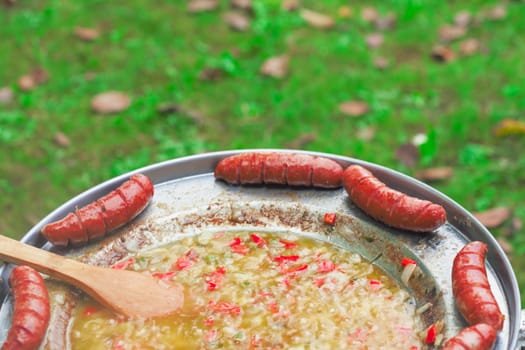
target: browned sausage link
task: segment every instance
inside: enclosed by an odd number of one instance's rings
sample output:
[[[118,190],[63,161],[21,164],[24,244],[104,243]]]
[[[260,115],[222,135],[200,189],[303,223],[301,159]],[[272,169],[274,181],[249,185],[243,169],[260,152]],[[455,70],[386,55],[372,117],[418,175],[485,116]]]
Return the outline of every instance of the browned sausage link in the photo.
[[[234,155],[226,158],[220,161],[215,168],[214,174],[216,178],[235,185],[244,184],[275,184],[297,186],[311,186],[323,188],[336,188],[341,186],[341,182],[343,170],[341,166],[336,162],[327,158],[297,153],[279,152],[250,152]]]
[[[475,325],[464,329],[452,338],[446,341],[442,349],[443,350],[491,350],[496,340],[497,333],[491,325],[483,324],[477,324]]]
[[[9,278],[9,284],[12,291],[14,302],[14,307],[12,324],[5,342],[2,347],[2,350],[32,350],[37,348],[44,338],[48,326],[50,315],[50,308],[48,292],[42,277],[38,272],[27,266],[17,266],[13,270]]]
[[[378,179],[369,171],[363,167],[358,165],[351,165],[345,169],[343,176],[343,185],[353,202],[361,209],[369,215],[378,220],[390,226],[411,231],[419,232],[423,232],[435,230],[446,221],[446,213],[444,208],[437,204],[410,196],[390,188],[383,183]]]
[[[488,324],[498,331],[502,329],[505,317],[501,312],[490,287],[486,272],[485,259],[488,249],[485,243],[477,241],[472,241],[463,247],[454,259],[452,273],[452,280],[453,294],[455,298],[456,304],[463,317],[472,325],[480,323]]]
[[[150,179],[146,176],[142,174],[136,174],[113,191],[91,203],[69,214],[62,219],[46,225],[41,231],[44,237],[52,243],[56,245],[66,246],[70,243],[77,245],[102,237],[128,223],[145,209],[154,193],[154,188]]]

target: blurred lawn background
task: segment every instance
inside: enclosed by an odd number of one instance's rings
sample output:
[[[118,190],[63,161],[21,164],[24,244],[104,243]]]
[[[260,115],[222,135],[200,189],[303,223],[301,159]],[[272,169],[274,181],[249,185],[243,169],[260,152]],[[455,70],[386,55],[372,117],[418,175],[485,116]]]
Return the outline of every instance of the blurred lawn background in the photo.
[[[44,216],[70,198],[99,183],[127,171],[159,161],[207,151],[242,148],[296,148],[340,154],[375,162],[416,177],[429,168],[434,176],[422,178],[473,213],[498,208],[492,230],[507,251],[520,280],[521,289],[525,291],[525,250],[523,188],[525,181],[525,129],[524,122],[525,98],[525,40],[525,3],[517,1],[444,1],[430,0],[348,1],[338,0],[316,1],[173,1],[169,2],[121,1],[19,1],[0,7],[0,182],[1,234],[19,238]],[[125,104],[117,112],[106,114],[92,110],[92,97],[108,91],[120,91]]]

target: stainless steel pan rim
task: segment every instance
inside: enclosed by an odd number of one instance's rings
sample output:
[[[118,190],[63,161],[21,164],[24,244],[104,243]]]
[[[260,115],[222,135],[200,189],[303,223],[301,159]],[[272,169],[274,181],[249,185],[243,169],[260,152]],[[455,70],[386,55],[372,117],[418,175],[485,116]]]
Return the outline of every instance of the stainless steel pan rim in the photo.
[[[368,168],[379,178],[390,186],[406,193],[430,200],[444,206],[448,216],[448,223],[437,231],[432,238],[426,237],[423,241],[428,245],[434,245],[446,251],[448,262],[444,262],[441,267],[450,265],[454,254],[461,245],[470,240],[482,240],[489,246],[488,262],[489,266],[489,278],[496,291],[500,303],[504,303],[507,317],[502,335],[496,345],[496,349],[516,349],[520,336],[521,308],[518,284],[510,263],[504,252],[490,232],[471,214],[450,198],[422,182],[400,173],[376,164],[348,157],[326,153],[280,149],[246,149],[215,152],[195,155],[171,160],[147,166],[119,176],[98,185],[76,196],[52,212],[36,225],[22,238],[23,242],[47,249],[53,249],[39,234],[40,229],[46,224],[62,217],[68,212],[86,204],[103,194],[112,190],[134,173],[143,173],[149,176],[159,188],[174,181],[192,180],[209,183],[216,163],[222,158],[242,152],[255,151],[268,151],[293,152],[327,157],[335,160],[344,166],[351,164],[359,164]],[[390,228],[386,228],[370,219],[351,206],[348,200],[339,200],[342,211],[348,209],[361,220],[382,230],[391,231],[417,254],[421,235],[411,236]],[[0,291],[0,300],[4,300],[7,293],[5,278],[9,272],[10,267],[0,267],[0,276],[4,277]],[[262,187],[255,189],[243,189],[242,192],[252,194],[258,191],[272,193],[271,189]],[[432,263],[438,258],[425,251],[422,259]],[[228,185],[213,183],[212,186],[220,191],[228,190]],[[447,271],[438,271],[437,279],[445,279],[451,274]],[[341,198],[345,197],[344,190],[340,190],[337,195]],[[0,322],[3,316],[0,310]]]

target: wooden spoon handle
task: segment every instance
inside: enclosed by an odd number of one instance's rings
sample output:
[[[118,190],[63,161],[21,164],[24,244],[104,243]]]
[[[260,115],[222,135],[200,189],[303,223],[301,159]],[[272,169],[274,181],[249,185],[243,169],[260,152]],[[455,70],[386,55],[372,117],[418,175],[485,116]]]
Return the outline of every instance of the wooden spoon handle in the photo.
[[[7,237],[0,235],[0,259],[20,265],[27,265],[43,273],[53,277],[73,283],[78,281],[75,275],[82,268],[84,264],[78,262],[61,256],[42,249],[37,248]]]

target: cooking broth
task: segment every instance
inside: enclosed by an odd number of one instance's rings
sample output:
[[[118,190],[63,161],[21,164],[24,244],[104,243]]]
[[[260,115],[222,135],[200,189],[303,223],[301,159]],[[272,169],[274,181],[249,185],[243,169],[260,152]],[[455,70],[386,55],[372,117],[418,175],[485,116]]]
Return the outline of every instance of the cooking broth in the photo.
[[[312,349],[421,349],[423,345],[419,335],[421,323],[416,313],[414,300],[396,281],[359,255],[339,248],[329,243],[294,234],[228,231],[224,232],[206,232],[130,256],[113,266],[152,274],[167,281],[176,281],[187,289],[192,312],[188,315],[176,315],[148,320],[125,320],[116,316],[87,297],[80,301],[75,309],[69,335],[71,349]]]

